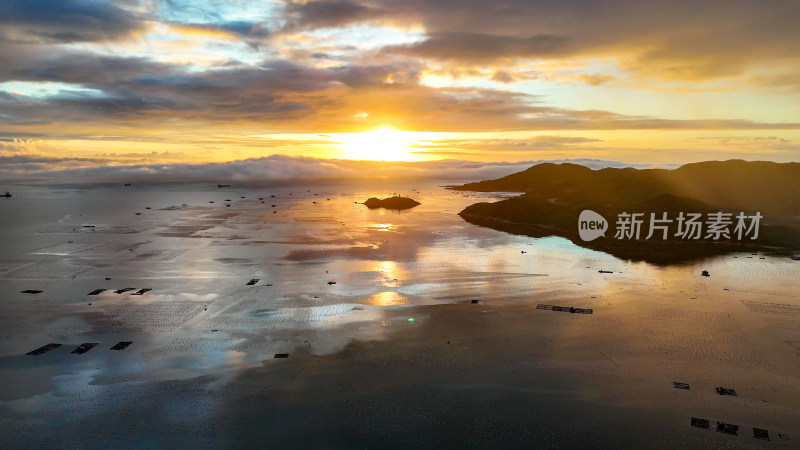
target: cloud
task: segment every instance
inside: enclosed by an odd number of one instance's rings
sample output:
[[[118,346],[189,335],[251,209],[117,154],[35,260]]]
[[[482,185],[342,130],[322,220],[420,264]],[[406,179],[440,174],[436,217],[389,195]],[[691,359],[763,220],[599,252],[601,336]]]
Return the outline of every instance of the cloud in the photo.
[[[495,81],[503,83],[510,83],[514,81],[515,81],[514,77],[507,72],[505,71],[496,71],[492,77],[491,78],[492,81]]]
[[[707,144],[709,143],[730,152],[753,154],[771,154],[775,155],[786,154],[796,158],[800,153],[800,143],[794,142],[790,139],[774,136],[737,137],[723,136],[717,137],[707,137],[695,138],[695,140],[702,141]]]
[[[483,64],[512,59],[530,59],[559,60],[565,57],[610,57],[616,59],[621,68],[649,77],[675,79],[700,80],[741,75],[753,64],[796,61],[796,49],[800,41],[800,34],[795,19],[800,13],[800,4],[791,0],[780,0],[756,5],[747,0],[678,2],[670,0],[633,1],[591,0],[566,1],[556,0],[510,0],[489,4],[480,0],[412,0],[399,3],[388,0],[372,0],[372,6],[391,10],[394,20],[422,23],[427,33],[427,39],[420,43],[390,47],[385,50],[411,56],[469,64]]]
[[[356,22],[361,22],[382,16],[384,12],[368,6],[344,0],[320,0],[303,2],[291,1],[285,5],[285,19],[287,23],[284,28],[286,30],[337,27]]]
[[[443,60],[455,60],[474,63],[491,62],[509,58],[540,58],[567,54],[570,47],[570,38],[566,36],[543,34],[527,37],[520,37],[466,32],[435,33],[423,42],[408,45],[392,46],[385,48],[385,52]]]
[[[278,117],[284,121],[300,118],[304,112],[311,114],[319,106],[333,107],[348,90],[391,85],[394,89],[403,84],[417,84],[420,66],[412,62],[362,66],[352,65],[319,69],[283,60],[267,60],[256,66],[234,66],[199,72],[189,70],[184,67],[156,62],[146,58],[105,56],[84,52],[71,53],[12,61],[0,70],[0,81],[19,81],[72,83],[99,91],[103,95],[57,95],[44,99],[31,99],[0,93],[0,114],[7,111],[19,119],[25,117],[48,121],[63,117],[63,111],[70,111],[68,121],[110,120],[114,118],[155,120],[168,115],[174,120],[210,121],[243,119],[262,120]],[[311,97],[291,97],[292,94],[318,93]]]
[[[134,15],[112,4],[85,0],[4,0],[0,5],[0,25],[2,29],[1,38],[8,41],[38,43],[66,43],[103,41],[120,39],[143,29],[144,23]]]
[[[543,105],[536,96],[515,92],[476,88],[436,88],[420,85],[414,65],[382,65],[355,67],[314,68],[285,61],[269,61],[257,67],[228,68],[196,73],[161,64],[104,58],[87,58],[75,64],[63,63],[58,59],[38,67],[18,69],[9,76],[31,80],[67,82],[82,80],[83,86],[99,90],[102,94],[73,92],[42,98],[29,98],[10,94],[0,95],[0,116],[5,123],[18,125],[14,132],[40,131],[40,124],[52,124],[51,134],[67,133],[71,124],[80,123],[86,128],[96,128],[96,134],[109,134],[108,127],[148,126],[148,134],[180,124],[204,128],[201,134],[227,127],[267,125],[274,131],[313,133],[359,131],[391,124],[398,129],[438,131],[516,131],[690,129],[800,129],[800,123],[762,123],[749,120],[680,120],[628,115],[599,110],[576,110]],[[358,112],[367,112],[369,116],[359,117]],[[96,66],[109,68],[95,72]]]
[[[478,88],[436,88],[420,84],[420,75],[426,66],[416,60],[391,57],[358,63],[345,63],[320,67],[282,59],[266,59],[251,65],[236,64],[197,70],[190,66],[166,63],[139,56],[113,56],[77,49],[57,52],[45,46],[31,46],[31,52],[20,51],[19,46],[11,46],[8,58],[0,69],[0,81],[45,82],[66,83],[92,92],[76,90],[44,98],[30,98],[0,91],[0,123],[17,125],[16,133],[40,131],[40,124],[52,124],[51,134],[63,134],[76,123],[99,130],[114,127],[148,126],[149,135],[168,125],[201,126],[199,133],[232,126],[237,122],[246,125],[266,124],[274,131],[313,132],[359,131],[391,124],[397,128],[413,130],[450,131],[702,129],[799,129],[798,123],[761,123],[750,120],[679,120],[621,114],[598,110],[576,110],[543,104],[539,97],[518,92]],[[490,41],[483,46],[467,45],[474,52],[501,48],[498,54],[532,44],[515,40]],[[569,74],[574,79],[593,85],[614,81],[614,76],[599,74]],[[500,69],[492,79],[507,83],[518,76]],[[467,44],[478,35],[472,34],[461,43]]]
[[[71,157],[62,158],[56,157],[41,156],[34,154],[19,154],[7,156],[9,154],[2,151],[2,146],[0,146],[0,176],[8,180],[18,180],[22,181],[39,179],[46,174],[55,173],[60,173],[67,174],[80,169],[97,167],[104,164],[113,162],[108,159]],[[65,175],[65,180],[73,177]]]
[[[597,86],[617,81],[615,77],[607,74],[580,74],[575,76],[575,79],[593,86]]]
[[[800,92],[800,72],[796,73],[792,73],[773,75],[762,75],[751,77],[748,81],[753,85],[765,88],[786,90],[790,93],[796,93]]]
[[[10,157],[21,158],[25,158],[40,152],[38,148],[39,140],[31,138],[5,137],[0,136],[0,157],[6,158]]]
[[[185,68],[157,62],[145,57],[133,57],[107,56],[79,50],[60,52],[48,51],[19,53],[20,48],[16,46],[17,53],[13,54],[0,69],[0,81],[48,81],[81,84],[96,87],[104,91],[113,91],[127,83],[153,75],[167,77],[183,73]]]
[[[455,160],[446,160],[419,162],[391,162],[324,159],[278,155],[221,163],[187,164],[176,163],[164,164],[108,165],[103,160],[82,158],[65,158],[17,155],[0,157],[0,176],[7,180],[28,181],[42,180],[69,183],[137,181],[150,183],[171,182],[216,182],[221,181],[272,184],[305,181],[376,179],[390,178],[397,179],[474,180],[496,178],[520,171],[540,162],[573,162],[595,168],[632,166],[621,162],[593,159],[570,159],[506,162],[482,162]]]
[[[224,21],[216,23],[184,23],[178,22],[168,23],[170,29],[184,35],[188,36],[227,37],[233,39],[241,39],[249,45],[257,50],[266,43],[271,34],[268,26],[265,22],[247,21]]]
[[[758,113],[742,107],[742,120],[681,118],[668,99],[599,102],[616,92],[638,94],[625,85],[651,78],[694,82],[749,73],[734,89],[732,105],[750,93],[747,84],[792,94],[797,93],[798,2],[777,0],[757,5],[744,0],[681,2],[654,0],[649,2],[598,0],[507,0],[495,2],[472,0],[327,0],[278,3],[151,1],[136,2],[13,0],[0,3],[0,83],[12,81],[14,88],[0,88],[0,122],[5,136],[58,140],[111,140],[142,144],[136,151],[145,160],[151,153],[144,143],[161,144],[198,144],[198,158],[212,153],[211,148],[267,147],[263,139],[248,136],[269,134],[357,132],[389,125],[402,130],[466,132],[540,131],[553,135],[577,130],[586,135],[595,130],[798,130],[800,125],[782,108],[761,121]],[[483,151],[592,150],[588,142],[538,139],[435,143],[418,150],[447,157],[461,157]],[[691,112],[710,118],[715,110],[734,118],[734,112],[710,105]],[[452,77],[453,83],[441,88],[425,81],[428,74]],[[592,105],[590,110],[563,106],[561,98],[573,105]],[[580,84],[569,95],[561,84]],[[757,77],[746,71],[760,66]],[[670,119],[658,115],[667,110]],[[627,114],[612,111],[623,107]]]
[[[545,150],[579,150],[580,144],[601,142],[600,139],[584,137],[540,135],[525,139],[441,139],[413,145],[421,150],[417,153],[428,153],[441,154],[452,153],[452,149],[465,151],[464,154],[471,154],[493,152],[535,152]]]

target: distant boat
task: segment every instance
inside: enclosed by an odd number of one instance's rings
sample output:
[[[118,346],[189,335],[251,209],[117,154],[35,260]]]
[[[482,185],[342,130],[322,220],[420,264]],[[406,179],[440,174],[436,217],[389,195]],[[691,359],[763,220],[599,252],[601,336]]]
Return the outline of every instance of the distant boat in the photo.
[[[602,274],[605,273],[609,273],[607,274],[613,273],[613,271],[601,270],[597,271]]]
[[[8,192],[6,192],[3,196],[3,197],[8,198],[12,197],[12,195]]]
[[[125,183],[124,186],[130,186],[133,184],[129,183]]]
[[[232,185],[228,184],[218,184],[217,187],[220,188],[229,187]]]
[[[709,277],[710,275],[708,271],[707,270],[703,270],[701,274],[701,275],[705,277]]]

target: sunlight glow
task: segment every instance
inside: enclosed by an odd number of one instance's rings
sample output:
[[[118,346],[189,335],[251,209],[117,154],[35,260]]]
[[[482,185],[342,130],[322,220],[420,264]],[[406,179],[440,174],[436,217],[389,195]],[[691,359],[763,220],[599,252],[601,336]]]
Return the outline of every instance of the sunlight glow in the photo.
[[[416,161],[422,159],[419,155],[415,154],[411,144],[424,137],[418,135],[428,133],[418,133],[396,130],[390,127],[383,127],[376,130],[359,133],[344,133],[336,134],[332,137],[340,142],[339,146],[344,152],[343,157],[350,159],[365,160],[400,161]]]

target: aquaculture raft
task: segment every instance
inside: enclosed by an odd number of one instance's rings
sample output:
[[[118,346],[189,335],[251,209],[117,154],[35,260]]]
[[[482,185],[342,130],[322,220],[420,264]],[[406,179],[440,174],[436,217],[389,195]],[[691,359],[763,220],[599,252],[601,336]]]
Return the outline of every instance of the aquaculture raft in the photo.
[[[538,304],[536,309],[548,310],[553,311],[565,312],[581,314],[593,314],[593,310],[591,309],[580,308],[560,306],[552,305]]]

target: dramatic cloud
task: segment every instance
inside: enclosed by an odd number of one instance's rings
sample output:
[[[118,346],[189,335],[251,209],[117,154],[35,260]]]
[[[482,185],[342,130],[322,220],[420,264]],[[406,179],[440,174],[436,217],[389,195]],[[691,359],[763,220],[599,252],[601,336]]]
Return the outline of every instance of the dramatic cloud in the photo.
[[[352,155],[344,144],[309,138],[317,134],[362,132],[388,127],[410,131],[463,134],[407,146],[406,154],[422,158],[529,159],[598,150],[613,159],[616,149],[642,149],[637,161],[645,161],[648,142],[656,161],[685,157],[687,141],[700,145],[697,155],[743,151],[741,141],[690,140],[702,135],[767,133],[795,142],[800,138],[797,110],[800,34],[800,2],[781,0],[757,4],[744,0],[667,1],[555,0],[407,0],[234,1],[132,0],[126,2],[15,0],[0,3],[0,136],[7,139],[3,153],[26,151],[43,157],[105,159],[125,164],[141,160],[156,163],[181,161],[193,155],[208,162],[281,153],[314,156]],[[36,138],[35,146],[9,140]],[[375,156],[380,157],[383,142],[374,142]],[[797,154],[793,146],[782,153],[788,159]]]
[[[49,42],[62,43],[111,40],[120,39],[142,29],[144,25],[141,20],[130,13],[111,4],[84,0],[4,0],[0,5],[0,38],[7,41],[26,42]]]
[[[507,58],[554,58],[568,56],[614,56],[626,67],[654,76],[694,79],[736,75],[743,72],[747,65],[755,62],[789,58],[795,60],[800,33],[795,19],[800,13],[800,4],[791,0],[780,0],[756,5],[747,0],[703,0],[689,3],[666,0],[637,1],[583,0],[566,2],[558,0],[508,0],[488,3],[480,0],[411,0],[400,4],[383,0],[387,8],[392,4],[398,17],[415,17],[425,25],[429,38],[422,43],[393,47],[394,51],[424,57],[475,63]]]
[[[366,21],[380,16],[384,13],[369,6],[347,1],[333,0],[335,1],[322,0],[303,2],[290,1],[285,8],[287,24],[285,29],[322,28],[343,26],[351,23]]]

